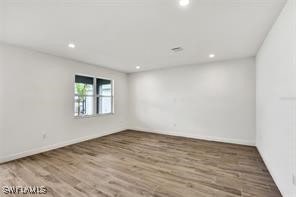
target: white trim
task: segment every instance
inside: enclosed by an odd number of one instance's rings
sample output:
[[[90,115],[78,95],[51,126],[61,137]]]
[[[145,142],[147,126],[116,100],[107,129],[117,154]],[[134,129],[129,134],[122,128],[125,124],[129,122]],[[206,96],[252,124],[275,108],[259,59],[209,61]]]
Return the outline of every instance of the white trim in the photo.
[[[273,168],[270,168],[269,164],[265,158],[264,154],[263,153],[259,147],[260,146],[256,146],[257,149],[262,159],[265,164],[266,168],[268,169],[269,173],[277,186],[279,190],[282,195],[283,196],[284,196],[282,190],[281,192],[281,188],[279,186],[280,181],[277,179],[276,178],[275,174],[272,169]]]
[[[125,130],[127,129],[123,129],[115,131],[114,131],[97,134],[83,137],[62,142],[51,145],[46,146],[34,149],[29,150],[22,152],[10,155],[0,158],[0,164],[25,157],[30,156],[41,153],[56,149],[71,145],[82,142],[101,137],[112,134],[120,132]]]
[[[147,132],[160,134],[176,136],[180,137],[184,137],[197,139],[211,141],[227,143],[243,145],[252,146],[256,146],[256,142],[254,141],[242,140],[240,139],[224,138],[212,136],[204,136],[192,134],[182,134],[182,135],[176,132],[161,131],[139,128],[134,128],[130,130]]]
[[[115,115],[115,113],[105,113],[103,114],[86,115],[82,116],[81,115],[79,116],[75,116],[74,114],[73,118],[75,119],[79,119],[90,118],[97,117],[106,116]]]
[[[157,131],[148,129],[138,128],[133,128],[131,129],[123,129],[115,131],[107,132],[79,138],[46,146],[18,153],[0,158],[0,164],[3,163],[14,160],[33,155],[64,147],[70,145],[97,138],[116,133],[126,130],[132,130],[160,134],[169,135],[181,137],[185,137],[197,139],[227,143],[237,144],[242,145],[255,146],[255,142],[251,141],[242,140],[236,139],[224,138],[209,136],[188,135],[188,134],[181,135],[177,133],[164,131]]]

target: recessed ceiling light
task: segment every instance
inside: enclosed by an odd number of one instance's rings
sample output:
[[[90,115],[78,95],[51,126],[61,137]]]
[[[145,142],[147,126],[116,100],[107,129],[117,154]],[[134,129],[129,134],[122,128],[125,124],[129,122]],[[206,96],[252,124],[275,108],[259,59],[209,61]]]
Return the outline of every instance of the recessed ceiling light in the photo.
[[[69,42],[68,47],[73,49],[77,46],[73,43],[70,43]]]
[[[215,56],[215,54],[211,54],[210,53],[209,58],[214,58]]]
[[[136,66],[136,69],[140,69],[141,67],[140,66]]]
[[[191,0],[179,0],[179,5],[183,7],[185,7],[189,5],[190,1]]]

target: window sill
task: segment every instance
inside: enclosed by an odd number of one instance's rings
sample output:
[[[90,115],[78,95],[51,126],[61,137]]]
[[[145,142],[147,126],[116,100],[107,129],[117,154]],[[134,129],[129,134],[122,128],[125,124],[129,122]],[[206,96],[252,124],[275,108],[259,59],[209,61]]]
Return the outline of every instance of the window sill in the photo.
[[[116,113],[107,113],[105,114],[100,114],[92,115],[78,116],[73,116],[74,119],[81,119],[88,118],[101,117],[113,115]]]

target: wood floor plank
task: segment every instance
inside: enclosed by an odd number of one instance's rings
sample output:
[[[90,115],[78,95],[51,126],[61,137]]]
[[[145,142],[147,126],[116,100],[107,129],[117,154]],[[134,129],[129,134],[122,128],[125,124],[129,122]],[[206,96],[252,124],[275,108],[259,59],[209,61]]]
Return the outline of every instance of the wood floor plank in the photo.
[[[46,186],[48,190],[47,196],[60,197],[66,196],[85,197],[109,196],[122,197],[225,197],[249,196],[266,197],[277,197],[281,195],[255,147],[245,146],[178,137],[134,131],[126,131],[40,154],[10,162],[0,165],[0,186]],[[5,195],[0,191],[0,196],[23,196],[21,195]]]

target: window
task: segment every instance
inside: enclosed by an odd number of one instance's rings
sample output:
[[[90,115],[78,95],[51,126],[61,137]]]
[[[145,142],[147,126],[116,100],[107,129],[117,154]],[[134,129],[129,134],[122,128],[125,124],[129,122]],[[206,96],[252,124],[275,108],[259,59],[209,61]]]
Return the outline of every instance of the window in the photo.
[[[112,113],[113,102],[112,89],[112,84],[111,80],[101,79],[96,79],[97,96],[96,101],[97,99],[97,114],[105,114]]]
[[[111,80],[96,78],[85,76],[75,75],[75,94],[74,98],[75,102],[74,111],[74,116],[91,116],[97,114],[109,114],[113,113],[113,81]]]
[[[75,76],[75,116],[82,116],[89,115],[93,115],[94,103],[94,79],[90,77],[80,76]]]

